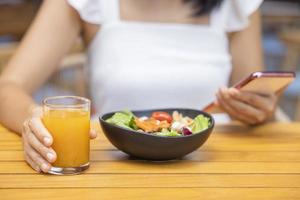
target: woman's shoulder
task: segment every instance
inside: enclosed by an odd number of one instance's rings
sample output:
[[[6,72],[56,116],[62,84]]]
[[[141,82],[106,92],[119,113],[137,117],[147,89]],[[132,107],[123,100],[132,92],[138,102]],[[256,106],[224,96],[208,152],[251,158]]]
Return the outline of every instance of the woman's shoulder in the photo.
[[[263,0],[224,0],[223,4],[219,10],[220,14],[218,17],[222,18],[223,22],[224,28],[227,32],[233,32],[242,30],[246,28],[249,24],[249,18],[255,11],[259,9],[260,6],[263,2]]]
[[[102,0],[67,0],[68,4],[72,6],[78,13],[83,21],[93,24],[101,24],[103,18],[102,13],[102,8],[101,3],[102,5]]]
[[[226,32],[232,32],[239,31],[244,29],[248,26],[249,22],[249,16],[253,13],[259,8],[263,1],[264,0],[225,0],[221,7],[217,10],[215,19]],[[105,15],[109,16],[109,13],[114,6],[113,6],[117,0],[66,0],[78,13],[83,21],[93,24],[101,24],[104,20]]]

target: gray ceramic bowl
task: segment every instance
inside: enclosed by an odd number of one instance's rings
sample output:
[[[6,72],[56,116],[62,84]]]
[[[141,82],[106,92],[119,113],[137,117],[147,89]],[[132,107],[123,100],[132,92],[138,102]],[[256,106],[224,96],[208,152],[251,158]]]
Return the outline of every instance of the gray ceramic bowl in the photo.
[[[176,110],[186,116],[193,118],[200,114],[202,114],[210,119],[211,124],[209,128],[193,135],[176,137],[165,137],[153,135],[136,131],[129,130],[124,128],[107,123],[105,120],[111,117],[115,112],[105,114],[99,118],[100,122],[102,128],[104,133],[110,142],[118,149],[134,157],[149,160],[170,160],[180,158],[194,151],[204,144],[210,135],[213,129],[214,125],[214,121],[211,115],[202,111],[195,110],[189,109],[157,109],[153,110],[149,110],[133,111],[134,114],[139,117],[144,116],[151,116],[151,113],[155,111],[163,111],[172,114],[172,112]]]

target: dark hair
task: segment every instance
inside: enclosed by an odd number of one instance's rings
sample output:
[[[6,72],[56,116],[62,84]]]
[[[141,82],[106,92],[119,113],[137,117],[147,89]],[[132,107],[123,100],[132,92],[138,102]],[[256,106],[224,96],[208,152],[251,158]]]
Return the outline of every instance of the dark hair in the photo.
[[[187,3],[191,4],[193,11],[193,12],[192,16],[197,17],[197,16],[201,16],[207,14],[208,14],[213,11],[213,10],[221,5],[224,0],[183,0],[185,4],[186,3]]]

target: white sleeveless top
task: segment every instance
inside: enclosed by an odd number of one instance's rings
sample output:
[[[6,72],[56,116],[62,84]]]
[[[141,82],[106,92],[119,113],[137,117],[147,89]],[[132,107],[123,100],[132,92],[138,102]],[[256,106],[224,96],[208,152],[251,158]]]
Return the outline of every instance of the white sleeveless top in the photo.
[[[83,19],[90,23],[101,25],[101,29],[97,34],[88,48],[90,83],[92,99],[98,113],[127,109],[133,110],[142,109],[180,107],[200,109],[215,99],[215,94],[218,88],[228,84],[231,71],[231,59],[228,48],[227,32],[238,31],[248,26],[248,16],[256,10],[263,0],[225,0],[221,7],[210,14],[210,25],[179,24],[148,22],[137,22],[120,20],[119,11],[119,0],[67,0],[75,8]]]

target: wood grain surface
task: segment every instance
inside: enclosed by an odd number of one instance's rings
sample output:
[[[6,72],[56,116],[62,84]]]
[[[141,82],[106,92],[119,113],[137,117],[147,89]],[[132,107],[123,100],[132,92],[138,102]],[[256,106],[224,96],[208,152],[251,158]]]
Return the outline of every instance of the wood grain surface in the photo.
[[[207,199],[223,199],[264,200],[268,199],[277,200],[289,200],[300,199],[300,123],[272,123],[257,127],[227,126],[217,127],[205,145],[198,150],[181,159],[167,162],[152,162],[134,159],[119,151],[108,142],[98,126],[94,124],[99,130],[99,137],[91,142],[91,167],[84,174],[72,176],[58,176],[36,173],[24,162],[21,141],[19,136],[0,126],[0,200],[21,199],[31,200],[38,199],[125,199]]]

